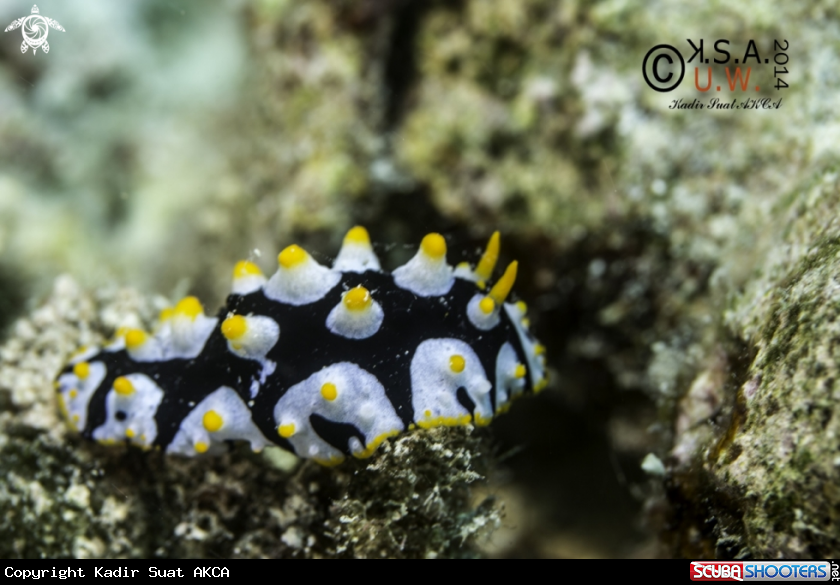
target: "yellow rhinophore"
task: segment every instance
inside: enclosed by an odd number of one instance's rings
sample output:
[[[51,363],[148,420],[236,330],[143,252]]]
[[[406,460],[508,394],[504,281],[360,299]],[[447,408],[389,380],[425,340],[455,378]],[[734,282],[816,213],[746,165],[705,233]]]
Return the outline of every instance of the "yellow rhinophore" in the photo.
[[[488,295],[498,306],[502,305],[509,294],[516,280],[518,265],[518,261],[514,261],[509,264],[501,278],[496,283],[491,290]]]
[[[487,245],[486,249],[479,262],[476,268],[475,273],[480,282],[489,280],[492,274],[498,260],[500,247],[500,235],[497,230],[492,235]]]

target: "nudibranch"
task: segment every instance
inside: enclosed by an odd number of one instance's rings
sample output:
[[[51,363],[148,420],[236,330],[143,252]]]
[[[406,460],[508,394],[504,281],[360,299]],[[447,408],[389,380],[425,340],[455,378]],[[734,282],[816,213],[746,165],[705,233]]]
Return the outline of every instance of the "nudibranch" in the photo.
[[[514,261],[490,287],[500,248],[499,232],[493,234],[478,264],[448,265],[446,239],[434,232],[424,237],[415,256],[391,273],[383,271],[364,227],[349,230],[331,269],[320,264],[299,246],[290,245],[279,254],[277,271],[268,279],[254,263],[242,260],[234,267],[232,293],[217,317],[206,316],[199,300],[191,296],[164,310],[152,333],[137,329],[122,330],[102,349],[91,347],[76,354],[57,378],[58,403],[69,425],[86,437],[107,444],[124,442],[186,456],[223,451],[231,441],[247,441],[255,452],[272,443],[325,465],[338,464],[348,455],[368,458],[385,439],[416,427],[486,425],[522,394],[540,391],[547,383],[544,349],[530,333],[525,304],[508,299],[518,271]]]

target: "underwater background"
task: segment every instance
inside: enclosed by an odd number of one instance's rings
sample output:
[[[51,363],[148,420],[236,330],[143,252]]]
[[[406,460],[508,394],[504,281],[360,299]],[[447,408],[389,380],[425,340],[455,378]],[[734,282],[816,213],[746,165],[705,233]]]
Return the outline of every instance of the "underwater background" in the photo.
[[[677,1],[339,0],[232,0],[210,3],[193,0],[67,0],[38,6],[66,29],[49,31],[50,50],[21,53],[19,29],[0,34],[0,471],[0,557],[385,556],[815,558],[840,554],[840,417],[834,417],[840,397],[840,197],[837,164],[840,147],[840,29],[836,2],[689,4]],[[440,232],[447,238],[451,263],[475,259],[490,233],[501,230],[503,263],[519,260],[516,294],[529,303],[534,331],[546,347],[552,383],[542,394],[522,400],[485,430],[444,429],[404,436],[371,460],[328,470],[279,454],[262,457],[236,452],[216,460],[185,461],[86,444],[62,428],[51,382],[71,352],[124,326],[146,325],[162,307],[188,293],[199,296],[210,314],[225,303],[233,263],[247,257],[269,266],[283,247],[298,243],[324,264],[333,259],[348,228],[365,225],[388,270],[408,260],[425,233]],[[671,109],[673,101],[709,103],[714,95],[696,89],[693,63],[674,92],[654,92],[643,76],[644,55],[657,44],[672,44],[691,57],[688,39],[702,40],[711,59],[715,40],[728,38],[733,59],[744,54],[750,40],[770,62],[751,71],[760,90],[719,92],[721,103],[768,98],[779,108]],[[30,3],[12,0],[0,4],[0,25],[29,14]],[[785,43],[785,74],[774,75],[775,42]],[[722,85],[728,65],[710,63],[707,68]]]

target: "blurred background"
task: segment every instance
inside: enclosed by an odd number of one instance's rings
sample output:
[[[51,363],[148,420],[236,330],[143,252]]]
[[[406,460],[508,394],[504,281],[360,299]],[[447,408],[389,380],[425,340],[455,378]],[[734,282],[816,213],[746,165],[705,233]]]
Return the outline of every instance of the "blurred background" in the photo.
[[[206,2],[195,0],[66,0],[39,3],[41,14],[57,20],[66,31],[49,30],[50,52],[20,53],[20,30],[0,34],[0,328],[40,304],[57,276],[66,272],[89,290],[116,283],[172,298],[196,293],[211,312],[225,301],[232,265],[250,257],[272,273],[276,251],[297,242],[326,264],[351,225],[366,225],[388,270],[409,258],[423,234],[436,230],[447,236],[451,263],[474,258],[494,229],[502,232],[502,261],[520,260],[517,294],[531,306],[536,333],[548,348],[553,384],[537,398],[521,401],[489,430],[500,463],[481,493],[497,495],[506,507],[505,526],[482,545],[489,556],[556,557],[664,556],[699,552],[702,544],[669,549],[672,539],[657,540],[682,521],[664,505],[663,469],[640,466],[648,452],[671,458],[679,401],[701,376],[720,388],[738,389],[750,352],[723,319],[729,302],[744,286],[779,227],[773,212],[793,189],[834,164],[840,142],[836,7],[825,1],[772,6],[757,1],[693,6],[674,0],[648,2],[551,0],[269,0]],[[687,47],[686,39],[730,39],[736,53],[751,39],[769,53],[775,38],[790,40],[789,89],[775,90],[771,70],[760,70],[760,97],[784,98],[783,108],[771,111],[680,111],[667,108],[673,99],[701,97],[689,77],[670,95],[652,91],[642,77],[642,57],[656,43]],[[6,0],[0,5],[0,25],[30,14],[30,2]]]

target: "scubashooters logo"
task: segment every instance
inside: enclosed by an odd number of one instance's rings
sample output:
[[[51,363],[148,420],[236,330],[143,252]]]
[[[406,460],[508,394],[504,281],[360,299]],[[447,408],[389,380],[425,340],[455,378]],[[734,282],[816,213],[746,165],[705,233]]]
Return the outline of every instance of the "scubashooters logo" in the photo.
[[[26,53],[30,46],[33,50],[33,56],[40,47],[45,54],[49,52],[50,48],[47,39],[50,28],[63,32],[66,30],[56,21],[40,15],[38,5],[33,5],[29,16],[19,18],[14,21],[5,28],[4,32],[8,32],[22,27],[23,42],[20,48],[22,53]]]
[[[693,82],[695,90],[703,94],[714,90],[716,96],[704,104],[698,99],[686,103],[682,99],[674,100],[669,107],[681,109],[767,109],[780,107],[782,98],[775,100],[757,95],[761,90],[761,78],[765,86],[772,80],[771,86],[778,91],[790,87],[784,78],[788,73],[788,55],[789,43],[786,39],[769,41],[763,46],[752,38],[744,44],[733,44],[729,39],[718,39],[713,41],[686,39],[687,47],[684,52],[670,44],[659,44],[651,48],[644,57],[642,67],[643,76],[649,88],[661,93],[671,92],[682,84],[688,69],[689,80]],[[741,100],[716,97],[720,91],[746,99]],[[772,79],[768,76],[772,70]]]
[[[828,561],[783,561],[779,562],[769,561],[693,561],[690,567],[690,580],[695,581],[794,581],[798,582],[809,581],[828,581],[833,575]]]

